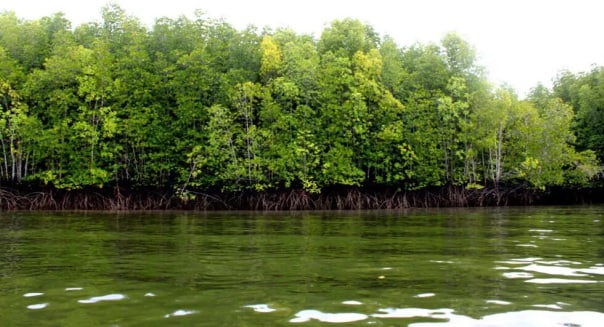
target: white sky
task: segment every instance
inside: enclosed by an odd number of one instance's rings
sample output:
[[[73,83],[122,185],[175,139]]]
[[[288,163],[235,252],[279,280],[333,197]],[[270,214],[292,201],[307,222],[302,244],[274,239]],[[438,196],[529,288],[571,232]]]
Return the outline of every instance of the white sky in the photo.
[[[574,72],[590,70],[592,64],[604,65],[604,1],[598,0],[380,0],[363,1],[355,0],[182,0],[156,1],[133,0],[113,0],[131,14],[150,26],[155,18],[164,16],[175,18],[181,15],[192,16],[195,9],[202,9],[211,17],[224,19],[240,30],[248,25],[279,27],[290,27],[299,33],[311,33],[318,37],[321,31],[330,21],[347,17],[356,18],[371,25],[381,34],[391,35],[400,46],[408,46],[417,41],[424,43],[437,42],[449,31],[456,32],[477,48],[480,64],[487,68],[491,81],[496,84],[507,83],[523,95],[540,81],[550,87],[552,80],[561,69],[568,69]],[[0,10],[13,10],[20,18],[35,19],[60,11],[64,12],[75,26],[84,22],[100,20],[100,8],[109,1],[103,0],[0,0]]]

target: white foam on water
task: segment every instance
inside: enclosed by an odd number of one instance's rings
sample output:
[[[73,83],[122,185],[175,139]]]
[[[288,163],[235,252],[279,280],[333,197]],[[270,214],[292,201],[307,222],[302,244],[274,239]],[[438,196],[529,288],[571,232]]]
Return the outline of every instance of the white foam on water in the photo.
[[[525,281],[526,283],[543,284],[589,284],[598,283],[597,281],[591,280],[582,280],[570,279],[550,278],[539,278],[535,279],[530,279]]]
[[[103,301],[117,301],[122,300],[126,298],[126,296],[122,294],[111,294],[107,295],[94,297],[88,299],[80,300],[77,302],[85,304],[96,303]]]
[[[312,320],[317,320],[321,322],[334,323],[344,323],[360,321],[367,319],[368,317],[367,315],[358,313],[324,313],[320,311],[316,310],[304,310],[297,313],[289,322],[294,323],[299,323],[308,322]]]
[[[255,304],[251,305],[245,305],[244,307],[253,309],[255,312],[264,313],[268,313],[276,311],[276,309],[270,307],[269,305],[265,304]]]
[[[39,296],[44,295],[44,293],[36,292],[30,292],[32,293],[27,293],[22,296],[27,297],[35,297]]]
[[[359,301],[353,300],[349,300],[347,301],[343,301],[342,304],[349,305],[362,305],[363,303]]]
[[[518,244],[515,246],[521,247],[525,247],[538,248],[538,246],[534,244]]]
[[[499,300],[488,300],[484,302],[491,304],[504,305],[510,305],[511,303],[511,302]]]
[[[80,291],[84,289],[81,287],[68,287],[70,288],[65,288],[65,291]]]
[[[143,296],[148,297],[155,297],[156,295],[154,293],[150,292],[147,293]]]
[[[553,232],[553,230],[545,229],[530,229],[529,232],[547,233],[549,233]]]
[[[197,313],[197,311],[191,310],[183,310],[179,309],[170,314],[167,314],[163,317],[167,318],[174,317],[185,316]]]

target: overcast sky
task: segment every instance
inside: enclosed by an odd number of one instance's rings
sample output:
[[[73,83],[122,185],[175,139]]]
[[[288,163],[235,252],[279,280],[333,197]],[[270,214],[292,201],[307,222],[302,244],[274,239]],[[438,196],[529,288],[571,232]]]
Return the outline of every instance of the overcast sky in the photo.
[[[260,27],[290,27],[299,33],[312,33],[318,38],[322,29],[332,20],[347,17],[356,18],[371,25],[381,34],[391,35],[403,47],[417,42],[438,42],[446,32],[455,32],[476,47],[480,64],[487,68],[491,81],[496,84],[507,83],[523,95],[540,81],[549,86],[559,70],[566,69],[576,72],[589,70],[592,64],[604,65],[604,1],[598,0],[418,0],[372,0],[368,1],[352,0],[173,0],[166,1],[114,0],[130,14],[139,18],[144,24],[152,25],[154,18],[166,16],[175,18],[181,15],[192,16],[195,9],[202,9],[212,18],[222,18],[240,30],[250,24]],[[60,11],[75,25],[100,19],[100,8],[109,1],[103,0],[0,0],[0,10],[13,10],[20,18],[35,19]]]

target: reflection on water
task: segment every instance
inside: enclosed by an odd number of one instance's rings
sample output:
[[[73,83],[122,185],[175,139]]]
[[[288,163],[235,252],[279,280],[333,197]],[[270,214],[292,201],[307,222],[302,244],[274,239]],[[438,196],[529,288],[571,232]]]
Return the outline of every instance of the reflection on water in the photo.
[[[474,319],[470,317],[457,314],[451,309],[438,309],[434,310],[415,308],[386,308],[380,309],[378,313],[368,315],[360,313],[326,313],[316,310],[304,310],[299,312],[289,322],[296,323],[302,323],[314,320],[330,323],[347,323],[366,320],[371,318],[396,319],[429,318],[438,321],[414,323],[408,324],[415,327],[440,326],[444,327],[451,326],[487,326],[491,327],[502,326],[528,327],[533,326],[570,326],[593,327],[600,326],[604,320],[604,314],[595,312],[560,312],[529,310],[514,312],[509,312],[485,316],[479,319]],[[533,305],[537,307],[552,309],[563,309],[558,305]]]
[[[281,326],[344,323],[348,325],[463,326],[600,326],[604,314],[604,206],[566,208],[467,209],[378,212],[237,214],[233,213],[89,214],[68,213],[54,214],[14,213],[0,217],[0,320],[6,326],[52,325],[93,326],[172,326]]]
[[[27,309],[33,310],[37,310],[46,308],[48,305],[48,303],[41,303],[39,304],[35,304],[29,305],[28,304]]]
[[[401,309],[393,308],[378,309],[379,313],[371,315],[378,318],[408,318],[421,317],[441,319],[448,319],[453,315],[454,310],[450,309],[438,309],[434,310],[413,308],[405,308]]]
[[[541,284],[587,284],[598,283],[598,281],[590,280],[569,279],[555,278],[534,278],[536,279],[531,279],[524,281],[528,283]]]
[[[563,306],[568,304],[561,302],[560,302],[556,304],[537,304],[533,305],[533,307],[540,308],[550,309],[559,310],[563,309]]]
[[[164,316],[165,318],[176,317],[186,316],[191,315],[197,313],[197,311],[191,310],[184,310],[180,309],[173,312],[174,313],[167,314]]]
[[[265,304],[256,304],[252,305],[245,305],[244,307],[253,309],[255,312],[264,313],[268,313],[276,311],[276,309],[270,307],[269,305]]]
[[[502,275],[507,278],[512,279],[518,279],[533,278],[534,276],[533,274],[525,272],[504,272]]]
[[[436,295],[435,293],[423,293],[415,295],[416,298],[423,298],[432,297]]]
[[[101,302],[102,301],[117,301],[122,300],[126,298],[126,296],[122,294],[111,294],[107,295],[94,297],[88,298],[90,299],[79,300],[78,303],[88,304]]]
[[[334,323],[343,323],[359,321],[367,319],[368,317],[367,315],[358,313],[324,313],[320,311],[316,310],[304,310],[297,313],[295,317],[290,320],[290,322],[295,323],[299,323],[308,322],[312,320],[317,320],[321,322]]]
[[[578,261],[560,260],[543,260],[540,258],[525,258],[521,259],[514,259],[497,263],[514,265],[530,263],[529,265],[512,267],[496,266],[495,270],[523,270],[521,271],[507,271],[501,274],[505,277],[511,279],[526,279],[525,282],[535,284],[591,284],[600,283],[600,280],[588,279],[560,278],[535,278],[534,273],[566,277],[590,277],[590,275],[604,275],[603,267],[599,264],[586,268],[581,268],[582,263]],[[550,306],[540,306],[547,308],[553,308]],[[556,305],[554,308],[558,308]]]

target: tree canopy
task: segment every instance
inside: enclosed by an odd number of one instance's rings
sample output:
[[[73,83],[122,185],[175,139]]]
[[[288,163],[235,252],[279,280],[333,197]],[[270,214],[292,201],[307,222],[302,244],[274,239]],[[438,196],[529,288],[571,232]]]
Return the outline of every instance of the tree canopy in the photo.
[[[15,182],[34,181],[69,189],[117,184],[175,187],[185,193],[188,189],[253,190],[300,188],[313,193],[330,186],[381,186],[411,189],[448,185],[475,187],[505,183],[541,189],[551,186],[586,186],[600,175],[599,161],[604,159],[604,68],[596,67],[590,72],[578,74],[563,72],[557,77],[553,91],[538,85],[526,99],[520,99],[511,88],[491,86],[482,67],[477,64],[475,49],[455,33],[446,34],[439,44],[397,45],[391,37],[378,35],[371,26],[354,19],[334,20],[317,39],[286,29],[258,31],[254,26],[239,31],[225,21],[209,18],[198,12],[194,18],[159,18],[149,29],[116,5],[103,7],[100,21],[74,27],[60,14],[31,21],[20,19],[10,12],[0,13],[0,179]]]

